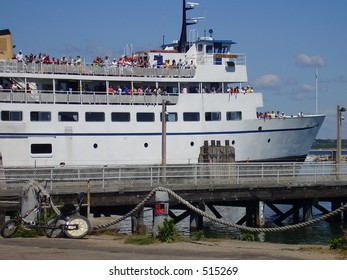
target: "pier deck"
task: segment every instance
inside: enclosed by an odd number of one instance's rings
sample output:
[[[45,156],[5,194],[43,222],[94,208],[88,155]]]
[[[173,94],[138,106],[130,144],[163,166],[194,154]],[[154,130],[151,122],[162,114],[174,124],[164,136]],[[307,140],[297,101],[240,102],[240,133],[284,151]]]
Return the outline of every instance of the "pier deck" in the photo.
[[[218,205],[244,207],[252,209],[257,208],[260,202],[264,203],[276,212],[276,204],[292,204],[292,212],[297,212],[300,208],[315,207],[324,213],[330,211],[321,206],[319,202],[331,202],[333,210],[347,202],[347,165],[343,164],[313,162],[311,163],[293,163],[211,164],[181,165],[169,166],[125,166],[103,167],[74,167],[19,169],[5,169],[1,170],[0,191],[0,210],[3,217],[15,208],[14,201],[19,201],[19,197],[22,187],[31,179],[41,182],[46,182],[49,192],[53,198],[63,203],[74,202],[76,193],[90,190],[90,211],[94,216],[105,215],[123,215],[132,209],[148,195],[151,190],[157,187],[164,187],[172,190],[191,204],[197,205],[202,203],[209,208],[218,216],[219,214],[214,207]],[[187,209],[170,196],[170,209]],[[290,213],[278,213],[278,222],[283,221]],[[254,224],[254,217],[243,219],[240,223]],[[149,206],[154,204],[151,199]]]

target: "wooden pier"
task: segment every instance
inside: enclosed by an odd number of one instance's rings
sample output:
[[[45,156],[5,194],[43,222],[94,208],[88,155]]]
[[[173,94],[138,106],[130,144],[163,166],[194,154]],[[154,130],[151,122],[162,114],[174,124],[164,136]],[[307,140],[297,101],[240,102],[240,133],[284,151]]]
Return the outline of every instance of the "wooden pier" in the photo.
[[[245,214],[236,224],[259,227],[264,225],[264,207],[268,207],[276,214],[273,223],[280,224],[290,217],[296,222],[312,220],[312,209],[315,208],[325,214],[347,203],[347,165],[337,165],[333,163],[278,163],[240,164],[236,163],[222,164],[205,164],[170,166],[166,166],[165,179],[160,166],[120,166],[114,167],[72,168],[8,169],[1,170],[2,177],[0,181],[0,223],[4,222],[6,216],[13,214],[17,209],[21,188],[31,179],[46,183],[53,200],[63,203],[75,201],[76,193],[90,190],[90,202],[88,210],[94,217],[126,214],[137,205],[156,187],[164,187],[173,191],[183,199],[202,210],[209,209],[218,218],[223,218],[216,206],[237,207],[245,208]],[[189,216],[192,230],[198,229],[202,226],[203,218],[196,213],[169,195],[169,214],[177,223]],[[141,219],[144,214],[140,211],[132,217],[134,231],[139,231],[136,225],[143,225]],[[153,198],[145,206],[154,208],[160,203]],[[347,213],[343,212],[333,218],[347,220]],[[280,205],[289,205],[289,210],[284,212],[280,210]],[[173,214],[175,209],[185,210],[179,215]],[[322,202],[328,202],[330,207],[322,206]]]

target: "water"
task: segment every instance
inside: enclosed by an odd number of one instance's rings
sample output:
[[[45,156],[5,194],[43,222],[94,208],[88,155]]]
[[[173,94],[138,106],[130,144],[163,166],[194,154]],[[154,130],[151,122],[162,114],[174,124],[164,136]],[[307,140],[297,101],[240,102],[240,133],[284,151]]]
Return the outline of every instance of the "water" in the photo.
[[[311,150],[308,155],[317,156],[331,156],[333,151],[334,150]],[[341,153],[342,156],[347,156],[347,150],[342,150]]]

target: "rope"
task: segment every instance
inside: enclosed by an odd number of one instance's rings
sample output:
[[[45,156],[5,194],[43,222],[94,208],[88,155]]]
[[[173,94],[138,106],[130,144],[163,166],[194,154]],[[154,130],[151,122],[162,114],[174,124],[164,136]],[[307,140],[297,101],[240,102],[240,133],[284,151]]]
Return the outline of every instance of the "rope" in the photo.
[[[243,231],[252,232],[280,232],[302,228],[322,221],[330,218],[338,214],[343,211],[347,210],[347,203],[340,207],[329,213],[319,217],[306,222],[298,223],[298,224],[279,227],[273,228],[259,228],[244,226],[229,222],[221,218],[217,218],[209,214],[194,206],[171,190],[163,187],[157,187],[150,192],[136,207],[125,215],[114,220],[114,221],[103,224],[93,227],[94,230],[102,229],[116,224],[124,220],[130,216],[137,211],[147,203],[155,193],[157,191],[163,191],[168,193],[173,196],[176,200],[191,210],[200,215],[212,221],[231,227],[239,229]]]

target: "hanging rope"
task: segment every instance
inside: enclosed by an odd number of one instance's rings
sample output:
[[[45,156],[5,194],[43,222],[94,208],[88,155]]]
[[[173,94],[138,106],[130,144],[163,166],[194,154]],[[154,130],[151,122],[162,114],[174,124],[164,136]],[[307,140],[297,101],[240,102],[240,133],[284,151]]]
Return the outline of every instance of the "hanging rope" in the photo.
[[[99,225],[92,228],[95,230],[107,228],[120,222],[131,216],[135,213],[142,207],[154,196],[156,191],[163,191],[168,193],[178,201],[189,209],[198,214],[212,221],[231,227],[239,229],[243,231],[254,232],[280,232],[302,228],[322,221],[331,218],[336,215],[343,211],[347,210],[347,203],[337,209],[329,213],[319,217],[306,222],[281,227],[271,228],[258,228],[239,225],[225,220],[221,218],[216,218],[216,217],[205,212],[194,206],[171,190],[163,187],[157,187],[150,192],[136,207],[125,215],[114,220],[114,221]]]

